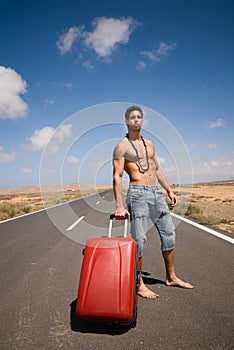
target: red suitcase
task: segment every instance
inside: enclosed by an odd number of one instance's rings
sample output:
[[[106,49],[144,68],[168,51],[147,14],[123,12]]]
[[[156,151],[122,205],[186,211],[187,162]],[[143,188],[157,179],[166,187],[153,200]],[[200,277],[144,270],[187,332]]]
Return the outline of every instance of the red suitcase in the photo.
[[[76,313],[78,318],[97,322],[128,324],[135,327],[136,323],[138,300],[137,293],[139,273],[138,268],[138,251],[136,243],[132,238],[127,238],[127,230],[128,218],[125,218],[125,222],[124,237],[111,237],[111,232],[114,215],[110,215],[110,219],[108,237],[96,238],[92,238],[87,241],[81,270],[76,308]]]

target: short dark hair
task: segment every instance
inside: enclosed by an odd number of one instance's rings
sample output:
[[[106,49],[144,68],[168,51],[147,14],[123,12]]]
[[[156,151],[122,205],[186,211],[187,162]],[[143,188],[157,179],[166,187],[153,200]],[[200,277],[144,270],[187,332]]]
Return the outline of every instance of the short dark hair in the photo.
[[[128,107],[125,113],[125,119],[128,119],[131,112],[136,110],[140,112],[143,117],[143,112],[140,106],[136,105],[131,105],[133,106]]]

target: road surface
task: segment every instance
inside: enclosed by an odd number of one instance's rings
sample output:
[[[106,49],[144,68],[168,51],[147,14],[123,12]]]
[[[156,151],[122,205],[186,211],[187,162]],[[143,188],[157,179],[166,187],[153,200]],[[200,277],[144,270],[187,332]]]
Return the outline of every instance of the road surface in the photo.
[[[111,327],[87,325],[77,321],[74,310],[82,258],[83,245],[63,235],[50,219],[45,210],[36,213],[5,222],[0,223],[0,285],[1,291],[0,348],[4,350],[13,349],[34,350],[55,349],[84,350],[91,349],[100,350],[145,349],[172,350],[176,349],[205,350],[233,349],[234,313],[233,307],[234,303],[233,244],[227,242],[185,222],[181,222],[177,227],[176,252],[176,269],[178,276],[195,285],[194,290],[184,290],[180,288],[168,287],[164,284],[165,274],[158,235],[154,228],[150,229],[145,252],[143,271],[146,284],[161,296],[156,300],[139,299],[138,317],[136,328]],[[68,203],[77,216],[76,220],[67,214],[63,204],[50,209],[53,218],[57,218],[62,231],[81,240],[85,240],[84,232],[81,232],[82,223],[87,222],[95,226],[106,228],[108,223],[108,215],[98,209],[114,202],[112,190],[89,197],[89,203],[85,198]]]

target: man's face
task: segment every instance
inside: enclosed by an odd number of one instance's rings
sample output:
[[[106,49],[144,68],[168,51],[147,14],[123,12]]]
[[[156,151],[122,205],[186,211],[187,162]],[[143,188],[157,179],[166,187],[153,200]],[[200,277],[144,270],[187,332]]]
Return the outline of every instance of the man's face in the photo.
[[[136,110],[131,112],[130,113],[128,119],[126,120],[126,124],[130,127],[137,128],[135,129],[140,129],[142,127],[143,121],[143,117],[141,113],[142,112],[140,112]]]

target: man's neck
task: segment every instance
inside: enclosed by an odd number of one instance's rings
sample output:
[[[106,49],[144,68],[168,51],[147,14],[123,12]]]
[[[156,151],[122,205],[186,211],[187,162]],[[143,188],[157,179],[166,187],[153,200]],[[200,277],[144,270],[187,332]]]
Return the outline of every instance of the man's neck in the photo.
[[[138,141],[141,141],[142,137],[141,136],[141,130],[128,130],[128,138],[131,140],[136,141],[134,140]]]

